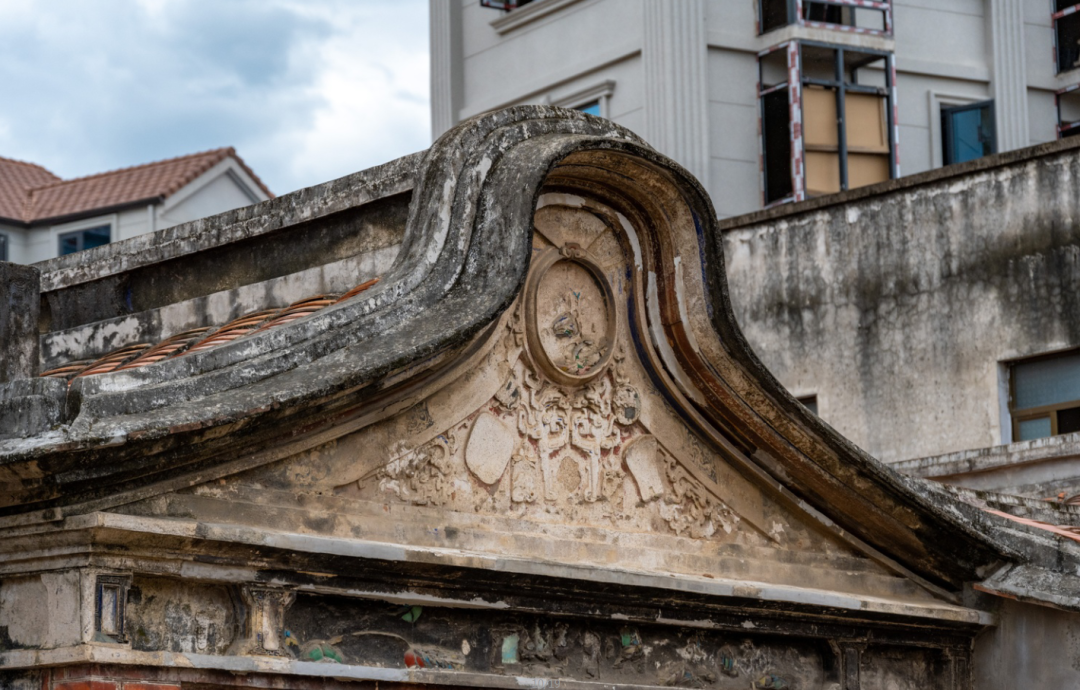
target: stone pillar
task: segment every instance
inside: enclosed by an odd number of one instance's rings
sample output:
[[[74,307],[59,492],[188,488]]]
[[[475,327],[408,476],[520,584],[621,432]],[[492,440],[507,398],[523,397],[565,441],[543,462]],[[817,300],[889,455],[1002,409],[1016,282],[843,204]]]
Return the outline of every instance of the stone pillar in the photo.
[[[644,0],[644,23],[642,56],[644,68],[646,130],[645,137],[655,148],[684,166],[708,189],[709,151],[707,73],[708,51],[704,0]]]
[[[241,585],[240,591],[244,604],[246,616],[242,638],[239,642],[238,650],[239,654],[252,655],[287,656],[283,636],[285,612],[295,599],[295,593],[289,590],[253,585]]]
[[[831,687],[837,690],[861,690],[860,668],[861,664],[861,654],[865,647],[865,643],[859,641],[845,640],[828,642],[836,658],[836,674],[835,678],[839,682],[834,682]]]
[[[966,650],[957,650],[948,650],[945,655],[949,673],[951,677],[951,690],[971,690],[972,686],[972,677],[970,663],[970,653]]]
[[[463,96],[462,8],[459,0],[429,0],[431,107],[433,140],[439,137],[458,122]]]
[[[20,379],[33,379],[39,374],[39,346],[38,319],[40,308],[40,272],[37,268],[0,261],[0,384]]]
[[[1028,146],[1030,142],[1024,37],[1025,28],[1023,7],[1025,0],[992,0],[989,4],[991,45],[993,56],[992,84],[994,97],[994,108],[998,151],[1008,151]]]

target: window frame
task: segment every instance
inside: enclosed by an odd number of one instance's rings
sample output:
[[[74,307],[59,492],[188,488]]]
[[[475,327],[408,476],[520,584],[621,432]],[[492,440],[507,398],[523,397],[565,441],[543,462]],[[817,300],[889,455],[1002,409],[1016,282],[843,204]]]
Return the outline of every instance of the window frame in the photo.
[[[786,0],[788,21],[782,26],[764,30],[764,12],[766,0],[757,0],[756,30],[759,36],[787,26],[794,26],[837,30],[850,33],[889,37],[893,34],[892,0]],[[811,2],[818,4],[844,8],[877,10],[883,13],[883,29],[873,29],[806,19],[805,6]]]
[[[1062,97],[1080,89],[1080,84],[1074,84],[1055,92],[1055,109],[1057,117],[1057,123],[1056,127],[1057,139],[1062,139],[1068,136],[1073,136],[1072,130],[1077,130],[1076,134],[1080,134],[1080,119],[1067,122],[1063,121],[1061,103]],[[1064,134],[1068,131],[1071,134]]]
[[[1057,4],[1055,0],[1049,0],[1051,11],[1051,17],[1053,44],[1053,49],[1055,68],[1055,74],[1061,74],[1078,69],[1080,69],[1080,66],[1075,65],[1063,68],[1060,63],[1059,34],[1058,27],[1059,20],[1071,15],[1075,14],[1080,11],[1080,2],[1060,10],[1055,9]]]
[[[615,89],[616,83],[613,79],[604,81],[571,93],[558,99],[551,100],[549,105],[573,109],[579,109],[583,106],[598,102],[600,109],[600,117],[609,118],[610,114],[610,100]]]
[[[509,12],[518,9],[535,1],[536,0],[479,0],[479,3],[482,8],[496,9],[505,12]]]
[[[941,153],[943,166],[959,164],[959,162],[949,160],[950,143],[953,137],[953,128],[950,115],[970,110],[980,110],[985,109],[989,112],[991,137],[991,152],[982,154],[978,158],[996,154],[998,150],[996,126],[995,104],[994,99],[985,99],[964,104],[948,105],[942,105],[939,115],[941,122]]]
[[[815,415],[820,417],[819,408],[819,402],[817,394],[806,394],[808,395],[796,396],[796,401],[803,405],[804,407]]]
[[[109,240],[104,244],[109,244],[113,243],[113,223],[98,223],[58,232],[56,234],[56,239],[57,257],[69,255],[63,253],[63,244],[65,239],[73,236],[77,236],[79,241],[79,247],[71,254],[86,250],[84,238],[86,232],[95,230],[104,229],[108,232]]]
[[[761,159],[761,182],[763,207],[768,208],[777,205],[806,199],[806,146],[802,131],[805,122],[803,88],[807,86],[822,86],[836,91],[837,105],[837,149],[841,192],[847,191],[849,186],[845,96],[847,92],[873,94],[885,99],[886,134],[888,144],[889,180],[900,176],[898,142],[895,54],[891,52],[866,48],[851,48],[842,45],[810,40],[793,39],[769,48],[758,53],[758,74],[759,148]],[[791,192],[783,198],[769,200],[767,194],[769,163],[767,154],[765,122],[765,96],[783,89],[788,89],[789,117],[789,133],[791,144],[791,159],[788,170],[792,178]],[[844,56],[846,51],[873,56],[873,62],[884,60],[885,84],[884,88],[845,81]],[[834,75],[832,79],[820,79],[803,76],[803,47],[823,48],[834,51]],[[763,90],[764,77],[763,58],[779,50],[787,50],[787,79]],[[790,127],[791,122],[797,123],[799,127]]]
[[[1080,347],[1013,360],[1008,362],[1008,409],[1011,420],[1012,438],[1015,443],[1021,441],[1019,427],[1021,421],[1027,421],[1049,416],[1051,424],[1051,430],[1050,437],[1059,435],[1058,411],[1074,409],[1080,407],[1080,393],[1076,399],[1057,403],[1025,408],[1014,408],[1014,402],[1016,398],[1016,385],[1015,366],[1068,357],[1080,357]],[[1029,441],[1038,439],[1026,439]]]

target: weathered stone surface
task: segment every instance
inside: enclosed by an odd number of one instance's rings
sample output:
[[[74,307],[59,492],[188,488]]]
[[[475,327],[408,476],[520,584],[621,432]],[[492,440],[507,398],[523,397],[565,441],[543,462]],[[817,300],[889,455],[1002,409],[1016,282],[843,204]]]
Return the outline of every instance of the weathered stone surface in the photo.
[[[469,439],[465,451],[465,461],[469,469],[485,484],[495,484],[502,476],[511,458],[516,446],[516,436],[501,420],[489,413],[482,413],[477,417],[469,434]]]
[[[641,500],[648,502],[663,495],[663,484],[657,464],[659,459],[659,447],[655,437],[645,436],[638,439],[625,450],[625,462],[636,483]]]
[[[98,254],[102,264],[67,259],[55,265],[48,289],[66,293],[111,329],[125,316],[112,288],[142,271],[145,326],[173,306],[204,299],[190,281],[170,286],[150,280],[150,266],[279,241],[292,226],[326,230],[326,251],[365,251],[330,216],[348,212],[362,228],[367,208],[393,195],[408,195],[410,207],[393,264],[370,292],[281,327],[136,370],[80,378],[69,390],[71,423],[1,441],[0,585],[50,569],[79,571],[83,577],[53,584],[79,606],[80,643],[45,648],[40,633],[21,649],[0,638],[0,666],[24,669],[96,661],[153,671],[157,680],[195,684],[319,688],[357,681],[598,690],[609,686],[812,687],[865,683],[961,690],[973,640],[994,618],[959,603],[960,588],[1001,581],[1002,567],[1031,568],[1034,599],[1069,581],[1080,555],[995,518],[943,489],[895,474],[806,412],[769,374],[742,337],[728,303],[716,217],[699,184],[624,129],[576,112],[525,106],[482,116],[451,131],[425,154],[243,211],[175,232],[177,243],[139,260],[121,246]],[[310,256],[278,266],[248,266],[210,287],[232,299],[248,286],[311,275]],[[105,338],[73,310],[61,333]],[[127,642],[108,632],[119,618],[131,623]],[[95,611],[121,598],[129,611]]]
[[[50,430],[62,424],[68,419],[67,400],[68,387],[66,381],[47,378],[24,378],[5,383],[0,383],[0,439],[23,438]]]
[[[751,345],[772,373],[796,395],[816,395],[820,415],[844,436],[888,463],[1000,445],[1009,441],[1007,361],[1080,346],[1080,192],[1080,151],[1074,142],[1062,141],[954,166],[868,188],[721,222],[723,247],[735,316]]]
[[[0,261],[0,384],[16,380],[35,377],[39,373],[38,322],[40,303],[40,272],[37,268]]]

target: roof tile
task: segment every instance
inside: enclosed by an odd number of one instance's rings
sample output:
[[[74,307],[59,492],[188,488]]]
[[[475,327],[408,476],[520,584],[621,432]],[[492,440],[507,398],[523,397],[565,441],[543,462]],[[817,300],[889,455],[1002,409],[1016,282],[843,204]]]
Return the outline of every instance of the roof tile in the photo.
[[[159,197],[168,197],[228,157],[232,157],[268,196],[274,196],[256,175],[243,163],[232,146],[69,180],[62,180],[40,166],[0,158],[0,216],[27,222],[57,218]]]
[[[0,217],[15,220],[24,220],[25,208],[30,190],[61,181],[59,177],[40,166],[31,163],[0,157]]]
[[[156,344],[142,343],[121,347],[95,359],[87,359],[70,362],[44,372],[39,376],[66,379],[70,384],[75,378],[146,366],[164,360],[212,348],[264,330],[278,327],[312,314],[326,307],[346,301],[374,286],[381,278],[376,277],[358,285],[341,296],[321,294],[299,300],[283,308],[265,309],[247,313],[219,327],[201,327],[173,335]]]

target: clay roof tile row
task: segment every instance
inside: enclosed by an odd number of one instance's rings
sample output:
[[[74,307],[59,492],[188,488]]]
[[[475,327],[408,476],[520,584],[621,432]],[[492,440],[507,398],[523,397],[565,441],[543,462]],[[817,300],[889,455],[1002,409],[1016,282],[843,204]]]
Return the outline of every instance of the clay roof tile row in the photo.
[[[167,198],[228,157],[234,158],[241,167],[269,197],[274,195],[240,158],[232,147],[227,147],[64,181],[38,165],[0,158],[0,217],[28,223],[78,214],[156,198]]]
[[[19,220],[24,218],[26,204],[31,190],[62,181],[59,177],[40,166],[26,162],[0,157],[0,217]]]
[[[66,379],[70,384],[76,378],[142,367],[164,360],[212,348],[254,333],[277,327],[312,314],[326,307],[346,301],[375,285],[380,279],[375,278],[360,284],[342,295],[318,295],[302,299],[283,308],[259,310],[245,314],[219,327],[202,327],[175,334],[155,344],[142,343],[121,347],[98,358],[70,362],[41,373],[42,377]]]
[[[1046,522],[1018,516],[1006,512],[983,507],[983,510],[988,513],[996,515],[1027,526],[1043,530],[1064,538],[1080,542],[1080,527],[1064,525],[1057,525]]]

